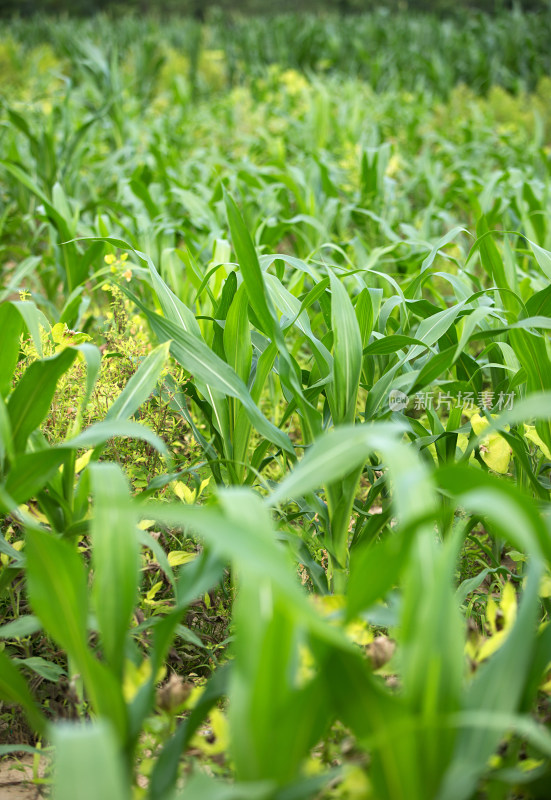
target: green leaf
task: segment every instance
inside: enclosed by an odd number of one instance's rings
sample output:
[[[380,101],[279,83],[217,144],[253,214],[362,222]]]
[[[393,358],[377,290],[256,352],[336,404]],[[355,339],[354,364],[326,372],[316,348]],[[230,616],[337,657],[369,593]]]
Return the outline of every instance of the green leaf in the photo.
[[[138,593],[139,577],[139,546],[136,531],[136,515],[130,503],[127,483],[119,467],[114,464],[96,464],[91,466],[91,482],[96,501],[94,515],[91,524],[92,560],[94,575],[94,588],[95,610],[105,658],[115,674],[121,678],[125,656],[127,636]]]
[[[283,384],[290,388],[301,411],[309,437],[313,438],[320,425],[318,412],[305,398],[297,372],[296,364],[288,352],[278,318],[265,284],[264,278],[252,240],[234,200],[224,189],[224,197],[233,243],[238,259],[254,319],[254,324],[277,345],[280,361],[279,374]],[[252,419],[251,420],[259,432],[263,433]],[[280,444],[281,447],[291,453],[289,449]]]
[[[0,470],[3,470],[5,457],[12,462],[14,458],[13,437],[12,436],[11,425],[6,404],[2,396],[0,394]]]
[[[46,331],[50,331],[50,326],[48,321],[44,315],[36,306],[34,302],[28,301],[16,301],[11,304],[17,309],[27,328],[31,336],[34,345],[40,358],[43,356],[40,328],[42,328]]]
[[[427,361],[416,376],[413,384],[409,390],[409,393],[414,393],[425,386],[429,385],[440,376],[446,373],[452,367],[457,354],[455,345],[438,353]]]
[[[37,755],[44,756],[44,750],[39,747],[32,747],[28,745],[18,744],[11,744],[9,745],[0,745],[0,756],[14,754],[15,758],[21,752],[27,753],[33,755]]]
[[[532,241],[528,241],[531,247],[537,262],[541,269],[549,280],[551,280],[551,253]]]
[[[480,249],[480,255],[482,266],[498,288],[504,289],[508,287],[508,282],[503,262],[493,238],[489,229],[487,220],[485,216],[481,216],[477,223],[476,230],[478,239],[473,246],[473,252],[478,246]],[[506,309],[512,310],[514,301],[506,292],[502,292],[502,301]]]
[[[342,283],[331,273],[330,277],[332,298],[331,312],[332,326],[334,336],[333,359],[333,366],[335,405],[333,413],[335,425],[354,421],[362,360],[362,342],[360,330],[354,309],[347,292]]]
[[[289,453],[294,453],[292,445],[287,435],[266,419],[254,402],[246,386],[230,366],[219,358],[205,343],[178,327],[173,323],[148,310],[139,304],[146,315],[157,337],[163,341],[171,340],[170,351],[176,360],[195,377],[223,394],[235,397],[241,401],[250,420],[260,434]]]
[[[412,525],[406,527],[402,526],[397,532],[390,532],[380,543],[371,541],[364,545],[359,545],[352,550],[350,558],[350,575],[347,590],[347,619],[352,620],[386,594],[398,581],[409,557],[416,527]]]
[[[270,800],[274,797],[275,787],[271,781],[256,782],[226,783],[197,772],[190,779],[183,790],[175,795],[173,800]],[[294,800],[293,794],[290,800]]]
[[[63,647],[73,660],[82,678],[94,710],[111,721],[121,738],[125,738],[127,721],[120,681],[106,666],[95,659],[88,647],[88,585],[87,574],[82,560],[75,546],[51,533],[26,528],[27,584],[29,598],[32,608],[47,632]]]
[[[389,336],[383,337],[374,341],[366,347],[363,352],[364,355],[386,355],[394,353],[408,346],[417,344],[422,346],[426,349],[431,349],[419,339],[399,334],[394,334]]]
[[[47,359],[33,362],[22,376],[10,397],[7,406],[11,423],[15,453],[24,451],[28,436],[37,428],[47,415],[60,377],[71,367],[76,355],[76,350],[72,348],[67,348],[57,355]]]
[[[266,581],[261,572],[256,580],[250,575],[242,576],[234,609],[234,622],[236,633],[230,690],[229,718],[231,733],[231,753],[238,779],[248,781],[272,780],[283,786],[297,780],[302,763],[327,726],[330,712],[329,700],[319,674],[306,677],[301,670],[301,640],[304,634],[302,616],[293,613],[287,597]],[[258,608],[258,614],[250,615],[251,607]]]
[[[10,303],[0,304],[0,329],[2,332],[2,346],[0,349],[0,394],[2,398],[5,398],[11,389],[11,385],[13,374],[18,358],[20,347],[20,336],[23,329],[23,321],[16,307]]]
[[[54,800],[96,800],[100,797],[106,800],[130,800],[131,793],[123,759],[112,730],[105,722],[96,721],[87,724],[59,723],[53,729],[53,743],[56,753],[53,796]]]
[[[423,345],[416,345],[411,348],[407,355],[407,360],[409,361],[419,356],[427,346],[432,346],[448,331],[455,321],[459,313],[465,305],[464,301],[459,303],[434,314],[422,320],[416,330],[416,338],[423,342]]]
[[[277,318],[265,286],[262,272],[252,240],[233,198],[224,189],[224,197],[227,217],[231,233],[232,242],[244,281],[251,306],[255,313],[261,331],[267,335],[272,335],[274,325],[278,325]]]
[[[245,287],[243,283],[235,294],[227,315],[223,335],[224,350],[227,362],[233,369],[243,382],[247,382],[249,378],[252,359],[252,352],[248,313],[248,299]]]
[[[38,530],[28,529],[26,533],[27,581],[29,599],[34,612],[50,635],[78,662],[87,650],[87,625],[88,603],[87,577],[81,557],[73,544],[62,540],[53,534]]]
[[[370,452],[387,449],[391,443],[395,443],[402,430],[399,426],[392,424],[368,424],[370,425],[341,426],[319,438],[309,449],[306,454],[293,471],[289,473],[265,501],[271,505],[275,505],[283,501],[302,496],[329,483],[335,482],[349,474],[353,469],[366,461]]]
[[[170,456],[163,440],[147,427],[136,422],[119,420],[110,420],[102,422],[95,423],[75,437],[63,443],[62,448],[69,448],[76,449],[93,447],[103,444],[110,439],[120,437],[136,438],[147,442],[170,462]]]
[[[41,625],[38,619],[32,615],[28,614],[19,617],[10,622],[0,626],[0,638],[5,639],[25,638],[41,630]]]
[[[427,796],[434,797],[453,752],[457,732],[444,722],[447,716],[460,710],[464,675],[464,622],[460,614],[453,583],[456,568],[457,542],[450,536],[442,547],[437,542],[432,524],[427,524],[418,533],[410,554],[407,571],[404,577],[400,632],[400,643],[404,700],[418,723],[419,762],[418,767]]]
[[[121,393],[110,407],[105,417],[105,421],[129,419],[149,397],[155,388],[169,355],[169,343],[163,343],[149,354],[140,365],[138,369],[130,379]]]
[[[38,706],[36,704],[28,688],[25,680],[16,667],[6,654],[0,650],[0,696],[9,702],[22,706],[31,725],[36,732],[43,735],[46,729],[46,720]]]
[[[355,305],[355,312],[360,330],[363,348],[367,347],[373,329],[374,317],[374,312],[373,303],[368,289],[366,288],[360,292]]]
[[[64,669],[57,664],[47,661],[40,657],[32,656],[34,657],[22,658],[15,658],[12,660],[16,663],[26,667],[31,670],[44,679],[55,683],[59,681],[62,676],[66,674]]]
[[[60,466],[65,460],[71,451],[67,448],[49,448],[49,449],[20,455],[15,458],[5,483],[5,489],[17,504],[24,503],[30,498],[35,496],[58,472]]]

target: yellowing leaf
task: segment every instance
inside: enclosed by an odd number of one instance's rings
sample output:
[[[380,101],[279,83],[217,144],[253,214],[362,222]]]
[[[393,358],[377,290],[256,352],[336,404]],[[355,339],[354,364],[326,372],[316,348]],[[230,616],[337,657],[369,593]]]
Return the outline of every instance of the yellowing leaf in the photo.
[[[299,664],[297,674],[297,683],[298,687],[303,687],[315,676],[315,661],[311,650],[303,644],[299,644]]]
[[[24,540],[19,540],[12,543],[12,546],[15,550],[20,551],[24,548]],[[5,567],[9,562],[11,557],[3,552],[0,556],[0,561]]]
[[[480,414],[476,413],[471,418],[470,422],[474,432],[478,436],[489,426],[489,422],[486,417],[482,417]]]
[[[335,612],[345,608],[346,603],[344,595],[338,594],[332,594],[330,595],[314,595],[311,597],[312,601],[317,607],[320,612],[325,616],[332,616]]]
[[[398,154],[394,154],[389,160],[389,162],[385,171],[385,174],[390,177],[394,177],[400,170],[402,166],[402,160]]]
[[[210,727],[204,729],[193,737],[192,744],[203,752],[208,755],[215,755],[224,753],[228,749],[229,743],[229,729],[227,719],[221,710],[215,707],[210,711],[209,716]]]
[[[486,610],[486,618],[493,635],[484,641],[478,651],[477,658],[478,661],[483,661],[499,649],[504,642],[513,626],[517,615],[517,603],[516,594],[512,583],[508,582],[503,587],[500,607],[502,616],[501,621],[502,626],[501,630],[497,631],[497,616],[498,608],[493,597],[489,598]]]
[[[126,702],[130,703],[140,688],[149,678],[151,674],[151,661],[148,659],[144,659],[139,667],[129,660],[126,661],[125,666],[123,685],[123,692]]]
[[[304,774],[308,776],[312,776],[320,774],[324,771],[324,766],[320,758],[310,757],[305,763],[303,769]]]
[[[551,460],[551,453],[546,445],[539,436],[536,431],[535,426],[525,425],[524,426],[524,433],[526,438],[530,441],[537,446],[544,455],[546,459]]]
[[[171,567],[175,567],[189,562],[195,559],[197,555],[196,553],[192,553],[185,551],[172,551],[168,553],[167,559]]]
[[[145,598],[145,602],[149,604],[153,602],[156,595],[163,585],[162,581],[158,581],[160,582],[155,583],[147,593]]]
[[[476,661],[478,650],[478,641],[474,641],[469,638],[466,642],[465,647],[465,653],[472,661]]]
[[[503,437],[498,432],[493,432],[480,441],[480,452],[482,459],[490,469],[500,474],[506,474],[508,469],[511,453],[511,449]],[[480,435],[489,425],[489,421],[484,417],[476,414],[471,417],[471,425],[476,435]]]
[[[370,783],[366,773],[359,766],[352,766],[347,769],[343,780],[337,788],[335,796],[341,800],[368,800],[372,795]]]
[[[209,477],[204,480],[201,483],[198,494],[197,496],[201,496],[205,488],[209,485],[210,481],[210,477]]]
[[[528,772],[541,766],[545,762],[541,759],[526,758],[528,759],[519,760],[518,765],[519,769],[523,772]]]
[[[500,631],[484,641],[477,653],[477,660],[480,662],[488,658],[498,650],[504,642],[506,637],[505,631]]]
[[[548,574],[543,575],[540,581],[539,596],[543,598],[551,597],[551,576]]]
[[[174,485],[173,489],[178,498],[187,504],[192,504],[195,502],[196,492],[191,490],[186,484],[178,480]]]
[[[497,612],[497,605],[493,597],[490,596],[487,603],[485,616],[488,623],[490,627],[491,633],[494,634],[497,632],[496,622]]]
[[[27,506],[25,503],[19,506],[20,510],[28,513],[42,523],[48,526],[49,522],[47,517],[40,511],[34,506]]]
[[[75,460],[75,474],[80,472],[88,465],[91,456],[93,452],[93,449],[91,449]]]
[[[370,644],[373,640],[374,636],[368,625],[364,622],[359,620],[358,621],[354,621],[348,624],[345,629],[347,636],[356,644],[363,646]]]
[[[63,323],[57,323],[52,327],[51,332],[54,342],[58,344],[62,342],[63,340],[66,329],[66,325]]]
[[[507,442],[497,434],[489,436],[487,449],[484,453],[481,446],[481,455],[483,460],[491,470],[500,474],[507,474],[511,454],[511,450]]]
[[[508,630],[512,628],[516,618],[517,610],[517,600],[515,590],[513,584],[510,582],[506,582],[502,592],[501,604],[500,604],[504,619],[504,630]]]
[[[205,691],[206,685],[200,686],[194,686],[190,693],[188,697],[187,704],[187,708],[194,708],[197,704]]]
[[[465,451],[468,445],[468,437],[466,434],[462,434],[460,433],[457,437],[457,445],[462,452],[466,452]]]

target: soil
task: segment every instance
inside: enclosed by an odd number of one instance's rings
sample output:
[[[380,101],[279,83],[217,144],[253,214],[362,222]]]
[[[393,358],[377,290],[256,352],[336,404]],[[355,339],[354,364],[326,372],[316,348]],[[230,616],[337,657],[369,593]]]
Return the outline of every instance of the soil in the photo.
[[[47,795],[46,787],[32,784],[33,774],[33,755],[28,753],[19,752],[0,759],[0,800],[39,800]],[[36,739],[22,714],[12,706],[0,703],[0,710],[6,712],[4,718],[0,720],[0,744],[16,744],[35,745]],[[45,761],[43,759],[39,769],[39,775],[43,777]]]
[[[32,784],[33,772],[33,756],[29,754],[22,754],[20,758],[11,758],[0,761],[0,800],[39,800],[45,796],[44,791],[44,787],[39,787]]]

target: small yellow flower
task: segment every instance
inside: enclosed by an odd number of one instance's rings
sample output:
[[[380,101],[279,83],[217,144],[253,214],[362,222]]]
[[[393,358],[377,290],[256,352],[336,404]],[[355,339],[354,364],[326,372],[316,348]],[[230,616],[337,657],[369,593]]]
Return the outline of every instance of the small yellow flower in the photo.
[[[104,256],[104,260],[107,265],[111,265],[116,261],[116,257],[112,254],[108,254]]]

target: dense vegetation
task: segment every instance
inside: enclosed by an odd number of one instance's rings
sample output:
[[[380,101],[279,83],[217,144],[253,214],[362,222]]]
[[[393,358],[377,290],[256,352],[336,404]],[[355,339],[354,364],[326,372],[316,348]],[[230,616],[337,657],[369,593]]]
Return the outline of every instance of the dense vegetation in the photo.
[[[458,800],[548,797],[551,780],[551,481],[551,81],[546,18],[516,12],[462,23],[380,12],[351,20],[290,16],[204,25],[139,19],[15,20],[3,30],[0,53],[3,98],[0,113],[0,514],[0,755],[29,751],[57,768],[36,781],[60,800],[118,798]]]
[[[84,16],[104,12],[116,15],[141,14],[188,16],[205,21],[210,14],[222,11],[233,14],[246,14],[271,15],[297,11],[315,13],[337,12],[342,15],[370,12],[376,9],[419,11],[448,15],[460,15],[469,12],[482,11],[488,13],[498,13],[507,8],[516,7],[525,11],[542,11],[549,10],[548,0],[379,0],[301,0],[281,0],[276,4],[268,0],[3,0],[0,15],[9,16],[29,16],[37,14],[65,14]]]

